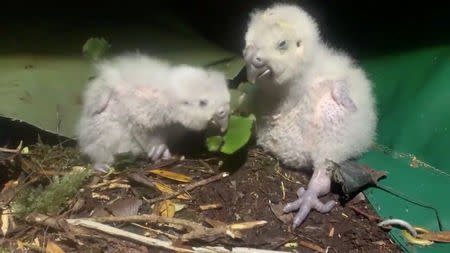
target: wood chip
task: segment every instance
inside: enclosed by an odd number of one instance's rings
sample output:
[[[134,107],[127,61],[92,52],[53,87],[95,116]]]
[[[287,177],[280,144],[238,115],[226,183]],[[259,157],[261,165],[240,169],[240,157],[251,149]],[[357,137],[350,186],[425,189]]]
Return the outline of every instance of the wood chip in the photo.
[[[201,211],[209,210],[214,209],[218,209],[222,207],[223,206],[219,203],[212,203],[214,204],[210,204],[200,205],[199,207]]]
[[[103,187],[100,188],[101,191],[115,189],[127,189],[131,188],[131,186],[127,184],[119,183],[112,183],[107,186]]]
[[[46,248],[46,253],[65,253],[65,251],[55,243],[51,241],[48,241]]]
[[[11,213],[12,213],[10,209],[6,209],[2,211],[1,218],[1,231],[3,235],[4,236],[5,236],[10,232],[14,231],[17,227],[16,223],[14,222],[14,218]]]
[[[254,221],[239,223],[231,224],[230,227],[233,230],[245,230],[253,228],[258,226],[262,226],[268,223],[266,222],[268,221],[262,220],[258,221]]]
[[[335,231],[334,227],[332,227],[329,232],[329,235],[327,236],[332,237],[334,236],[334,229]]]
[[[110,197],[106,195],[93,192],[91,196],[93,196],[91,197],[95,199],[106,200],[110,200]]]
[[[126,180],[124,180],[120,178],[114,178],[116,179],[109,180],[105,180],[101,183],[95,184],[96,185],[91,185],[90,188],[95,189],[93,188],[98,188],[109,185],[109,184],[121,182],[123,183],[124,182],[129,182]]]
[[[298,244],[302,246],[318,252],[325,253],[325,250],[321,247],[311,242],[306,241],[302,240],[300,240]]]

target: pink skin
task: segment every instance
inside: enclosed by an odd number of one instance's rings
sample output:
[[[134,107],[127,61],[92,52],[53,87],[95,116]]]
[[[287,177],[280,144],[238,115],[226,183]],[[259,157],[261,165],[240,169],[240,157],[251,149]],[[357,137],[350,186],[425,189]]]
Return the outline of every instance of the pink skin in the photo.
[[[298,199],[286,205],[283,210],[286,213],[298,210],[293,222],[293,229],[294,229],[301,224],[312,209],[316,210],[322,213],[327,213],[336,205],[335,201],[331,200],[324,204],[318,198],[330,192],[330,187],[331,183],[330,174],[327,170],[326,165],[319,166],[321,167],[316,167],[306,190],[302,187],[297,190]],[[331,97],[324,96],[322,100],[319,102],[318,109],[316,114],[321,121],[318,125],[327,126],[340,123],[347,113],[351,113],[356,111],[357,107],[347,93],[344,81],[336,81],[332,83],[331,92]]]

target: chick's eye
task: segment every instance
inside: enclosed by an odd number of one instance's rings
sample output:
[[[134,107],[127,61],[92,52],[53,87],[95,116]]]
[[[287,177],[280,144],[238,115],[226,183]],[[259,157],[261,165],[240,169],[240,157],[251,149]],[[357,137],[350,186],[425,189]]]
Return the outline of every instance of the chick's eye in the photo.
[[[287,41],[285,40],[281,41],[280,41],[277,46],[279,50],[280,49],[286,49],[287,47]]]
[[[199,103],[200,106],[203,107],[207,105],[208,103],[208,101],[206,100],[200,100]]]

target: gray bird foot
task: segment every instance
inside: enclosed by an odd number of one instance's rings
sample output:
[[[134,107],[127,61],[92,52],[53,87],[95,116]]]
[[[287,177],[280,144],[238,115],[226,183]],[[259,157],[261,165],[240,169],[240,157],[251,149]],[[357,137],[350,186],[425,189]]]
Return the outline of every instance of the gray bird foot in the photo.
[[[100,172],[105,173],[111,168],[109,164],[105,163],[95,163],[94,165],[94,169]]]
[[[312,208],[322,213],[327,213],[336,205],[335,201],[331,200],[324,204],[318,199],[318,192],[314,190],[310,189],[306,190],[302,187],[297,190],[298,199],[294,201],[289,203],[284,207],[283,212],[288,213],[293,211],[298,210],[298,211],[294,218],[293,223],[293,229],[299,226],[304,220],[309,213]]]
[[[159,144],[161,145],[156,145],[151,148],[147,155],[153,161],[155,161],[161,159],[166,160],[171,158],[171,154],[167,145],[165,144]]]

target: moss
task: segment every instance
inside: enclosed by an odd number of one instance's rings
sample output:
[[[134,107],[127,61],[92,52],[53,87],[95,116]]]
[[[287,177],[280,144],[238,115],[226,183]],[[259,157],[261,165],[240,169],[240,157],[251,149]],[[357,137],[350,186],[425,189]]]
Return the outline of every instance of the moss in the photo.
[[[81,187],[83,182],[90,174],[90,170],[86,169],[82,169],[63,176],[54,176],[46,187],[40,185],[36,188],[28,187],[19,192],[11,206],[13,212],[17,215],[22,217],[34,212],[45,214],[51,214],[58,213],[64,207],[64,203],[69,199],[75,196],[78,191]]]

